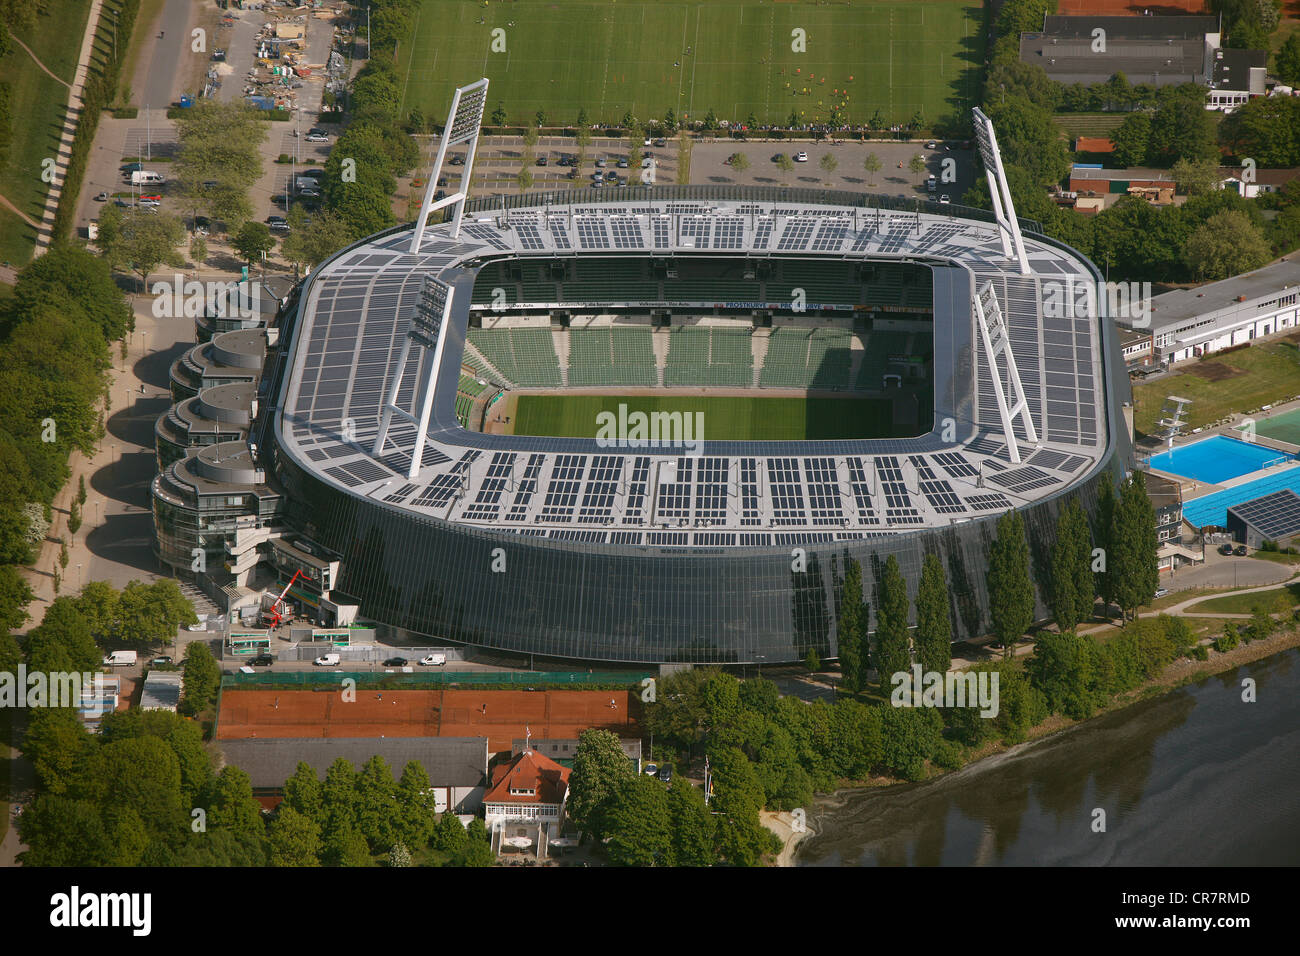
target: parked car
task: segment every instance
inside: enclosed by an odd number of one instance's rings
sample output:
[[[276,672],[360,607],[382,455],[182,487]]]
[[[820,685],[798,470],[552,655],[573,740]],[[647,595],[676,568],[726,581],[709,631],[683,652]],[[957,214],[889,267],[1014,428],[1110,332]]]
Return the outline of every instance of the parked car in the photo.
[[[1165,596],[1169,593],[1167,589],[1163,588],[1158,588],[1154,593],[1154,598],[1161,598]]]
[[[268,653],[264,653],[258,655],[251,659],[250,664],[255,667],[260,666],[272,666],[274,663],[274,657]]]
[[[666,146],[666,140],[663,138],[658,138],[654,140],[653,144],[655,147],[662,148]]]
[[[926,148],[933,150],[937,148],[937,142],[932,140],[927,142]]]
[[[123,165],[119,170],[126,176],[134,172],[143,171],[144,167],[142,163],[138,162],[134,162]]]
[[[1234,555],[1239,556],[1247,556],[1247,549],[1245,545],[1238,545],[1234,550]]]
[[[197,622],[199,623],[192,624],[187,627],[187,630],[193,632],[204,632],[208,630],[206,622]]]
[[[298,191],[298,195],[305,198],[313,198],[320,197],[322,194],[320,189],[315,186],[301,186]]]
[[[387,659],[383,662],[383,666],[388,667],[402,667],[407,666],[408,662],[405,658],[399,656]]]
[[[142,195],[138,198],[142,201],[154,201],[161,202],[164,197],[160,194],[151,194],[147,195]]]
[[[795,153],[793,158],[795,162],[803,163],[804,162],[808,162],[808,154],[803,151]]]
[[[455,166],[459,166],[464,165],[465,159],[463,155],[457,154],[451,157],[449,164]]]
[[[427,655],[419,660],[421,666],[441,666],[446,664],[446,655],[442,653],[436,653]]]
[[[598,171],[591,174],[590,178],[594,181],[603,181],[604,177],[604,174]]]
[[[607,160],[603,157],[599,157],[595,162],[596,167],[603,168],[607,166]]]
[[[337,653],[328,653],[315,659],[312,663],[316,666],[337,666],[341,660],[341,655]]]
[[[287,225],[287,220],[283,217],[276,215],[272,215],[265,218],[265,223],[269,226],[274,228],[275,226],[283,224]]]
[[[540,167],[546,167],[548,164],[548,157],[544,155],[537,156],[536,165]]]
[[[950,204],[950,198],[948,194],[941,194],[938,200],[939,204]]]
[[[110,194],[105,191],[97,194],[93,199],[97,202],[106,202],[110,198]]]
[[[657,775],[659,780],[666,784],[671,784],[673,776],[673,772],[671,766],[666,765],[660,769]]]
[[[1218,552],[1222,555],[1229,556],[1233,554],[1233,545],[1229,543],[1225,543],[1218,548]]]
[[[164,655],[154,658],[150,663],[151,666],[169,665],[173,664],[173,658],[170,656]]]
[[[649,776],[655,776],[658,772],[658,765],[653,763],[648,763],[643,766],[643,772]]]
[[[314,143],[328,143],[329,139],[327,135],[323,133],[310,133],[305,137],[307,142]]]
[[[604,177],[605,181],[610,183],[617,182],[618,176],[616,172],[611,170],[605,172]]]
[[[629,163],[627,158],[620,158],[616,164],[617,168],[624,169],[629,168]]]

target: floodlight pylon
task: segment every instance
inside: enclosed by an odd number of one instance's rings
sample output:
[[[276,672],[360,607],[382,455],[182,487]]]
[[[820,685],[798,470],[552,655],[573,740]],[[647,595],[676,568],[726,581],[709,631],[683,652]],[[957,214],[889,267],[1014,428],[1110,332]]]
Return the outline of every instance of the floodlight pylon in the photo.
[[[451,238],[458,238],[466,198],[471,184],[477,146],[486,100],[489,81],[483,78],[467,86],[456,89],[433,167],[430,173],[409,250],[411,254],[419,254],[430,212],[452,205],[456,206],[451,233]],[[456,192],[435,201],[434,197],[448,149],[464,143],[468,145],[461,181]]]

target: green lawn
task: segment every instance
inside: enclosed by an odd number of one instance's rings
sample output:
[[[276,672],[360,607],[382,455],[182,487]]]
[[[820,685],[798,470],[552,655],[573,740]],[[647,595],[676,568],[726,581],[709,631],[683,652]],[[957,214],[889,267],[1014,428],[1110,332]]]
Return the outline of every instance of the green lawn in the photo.
[[[1275,589],[1251,594],[1234,594],[1203,601],[1189,608],[1189,613],[1252,613],[1255,607],[1262,607],[1270,613],[1280,613],[1289,611],[1300,602],[1300,583],[1292,583]]]
[[[1187,363],[1185,371],[1150,384],[1138,384],[1133,387],[1136,430],[1144,434],[1152,434],[1166,398],[1175,395],[1193,400],[1188,412],[1189,427],[1198,427],[1227,417],[1234,412],[1242,412],[1289,398],[1300,392],[1300,349],[1290,342],[1276,341],[1217,356],[1211,355],[1204,363],[1223,365],[1240,373],[1220,380],[1195,374],[1199,363]]]
[[[528,0],[487,6],[467,0],[423,0],[412,41],[398,46],[398,65],[404,75],[402,113],[417,107],[433,118],[445,115],[454,87],[489,77],[488,116],[501,103],[514,123],[529,120],[542,108],[551,123],[573,123],[583,107],[591,123],[617,123],[628,109],[641,120],[661,117],[671,107],[681,119],[702,119],[711,108],[719,118],[743,123],[752,111],[760,123],[785,123],[793,109],[810,124],[824,118],[840,91],[850,123],[865,123],[878,108],[888,123],[907,123],[919,109],[926,123],[969,108],[983,58],[982,13],[978,3],[937,0],[821,4],[759,2],[755,0]],[[492,29],[504,29],[505,52],[492,52]],[[806,33],[806,52],[792,52],[792,30]]]
[[[734,396],[680,396],[668,394],[650,396],[584,395],[547,394],[519,396],[514,415],[514,434],[553,437],[597,437],[601,426],[596,417],[602,412],[618,413],[620,404],[628,405],[629,437],[635,437],[631,415],[638,411],[703,415],[703,439],[747,441],[780,440],[793,441],[890,437],[890,401],[880,399],[822,398],[807,399]],[[695,423],[692,418],[692,438],[699,438]]]
[[[48,184],[42,180],[42,159],[55,158],[69,89],[41,70],[21,47],[12,43],[10,51],[0,61],[0,81],[9,84],[11,97],[11,141],[7,161],[0,165],[0,193],[30,218],[41,221]],[[15,33],[50,71],[71,83],[90,5],[82,0],[49,0],[48,15],[38,17],[35,28]],[[8,210],[0,207],[0,258],[18,267],[30,260],[37,231]]]

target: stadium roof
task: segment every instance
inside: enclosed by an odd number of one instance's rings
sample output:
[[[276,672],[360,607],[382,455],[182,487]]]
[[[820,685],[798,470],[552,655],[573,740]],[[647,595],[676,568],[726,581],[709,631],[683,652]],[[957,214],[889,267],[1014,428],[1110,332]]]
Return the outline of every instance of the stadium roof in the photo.
[[[350,738],[251,738],[222,740],[219,744],[228,764],[236,765],[250,775],[252,787],[260,789],[279,788],[296,770],[299,762],[306,762],[323,781],[327,768],[338,758],[348,759],[357,771],[373,756],[383,756],[397,780],[408,762],[415,761],[424,767],[432,787],[475,787],[484,783],[487,771],[488,742],[486,737],[462,738],[431,737]]]
[[[409,254],[410,227],[383,234],[339,254],[314,273],[294,330],[289,383],[279,394],[275,425],[280,451],[330,484],[417,517],[575,542],[657,546],[781,546],[783,532],[798,533],[799,542],[867,537],[960,523],[1060,492],[1092,470],[1107,448],[1100,322],[1094,311],[1063,317],[1043,315],[1043,283],[1092,283],[1098,278],[1085,259],[1032,233],[1024,237],[1033,274],[1025,276],[1003,254],[999,232],[993,223],[941,213],[781,200],[707,199],[672,201],[666,188],[626,190],[627,200],[553,202],[538,197],[536,206],[467,214],[459,241],[451,238],[448,225],[430,227],[418,255]],[[951,334],[935,335],[935,430],[917,438],[861,441],[747,442],[706,440],[700,457],[689,458],[679,449],[610,449],[589,439],[535,438],[469,432],[459,426],[453,409],[476,266],[493,257],[567,257],[583,253],[601,255],[790,257],[923,263],[934,275],[934,318]],[[427,444],[416,479],[405,479],[416,428],[396,422],[381,457],[371,455],[379,412],[426,276],[436,276],[455,289]],[[971,297],[986,281],[994,284],[1040,440],[1032,446],[1016,424],[1022,462],[1013,464],[1002,433],[990,372],[975,329]],[[399,403],[409,408],[422,350],[412,350]],[[940,432],[944,419],[955,423],[956,436]]]

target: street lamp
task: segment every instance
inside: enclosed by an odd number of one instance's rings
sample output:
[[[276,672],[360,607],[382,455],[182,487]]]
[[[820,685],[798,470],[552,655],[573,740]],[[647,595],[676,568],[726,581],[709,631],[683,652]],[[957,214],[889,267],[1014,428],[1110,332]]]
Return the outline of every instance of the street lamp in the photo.
[[[76,565],[78,574],[78,590],[81,590],[82,586],[82,564],[79,563]]]

